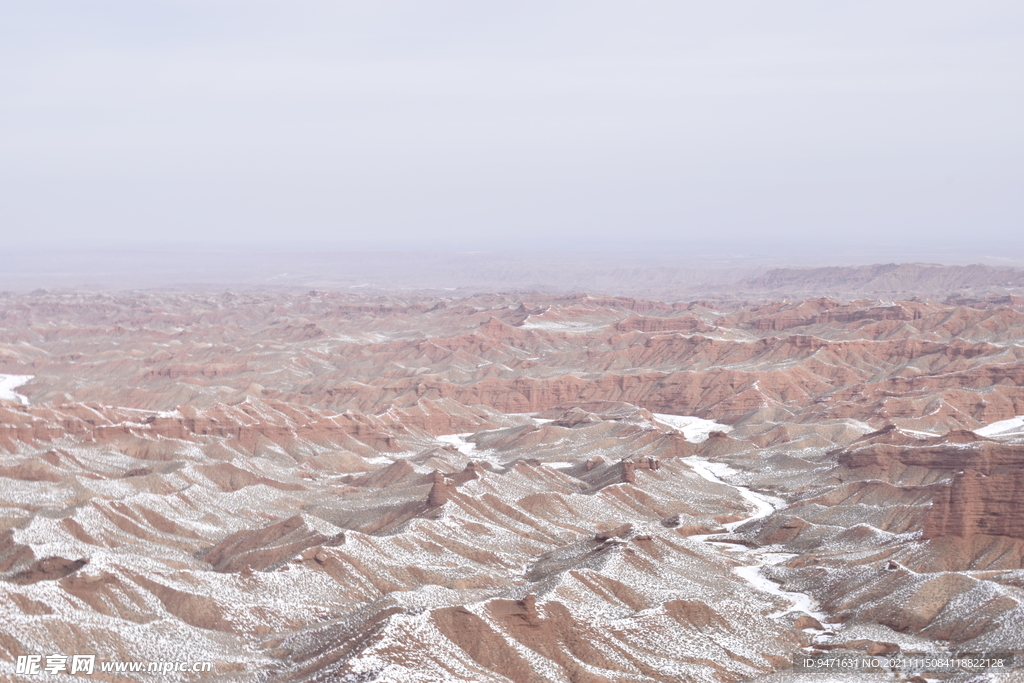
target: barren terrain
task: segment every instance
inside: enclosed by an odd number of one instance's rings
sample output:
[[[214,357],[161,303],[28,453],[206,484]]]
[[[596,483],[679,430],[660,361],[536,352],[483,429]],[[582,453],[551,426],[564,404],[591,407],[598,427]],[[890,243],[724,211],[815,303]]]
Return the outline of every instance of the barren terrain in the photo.
[[[183,681],[476,681],[493,683],[797,680],[790,667],[794,652],[1006,652],[1024,646],[1024,368],[1024,301],[1006,293],[899,300],[807,298],[765,304],[726,299],[674,303],[588,294],[354,295],[316,291],[288,292],[95,294],[66,292],[0,295],[0,678],[14,679],[18,655],[96,653],[99,660],[212,661],[212,673],[180,675]],[[766,292],[811,287],[804,276],[775,272],[745,282]],[[92,680],[125,680],[127,675],[96,672]],[[972,674],[925,674],[965,682]],[[74,680],[46,673],[23,680]],[[862,274],[877,287],[885,272]]]

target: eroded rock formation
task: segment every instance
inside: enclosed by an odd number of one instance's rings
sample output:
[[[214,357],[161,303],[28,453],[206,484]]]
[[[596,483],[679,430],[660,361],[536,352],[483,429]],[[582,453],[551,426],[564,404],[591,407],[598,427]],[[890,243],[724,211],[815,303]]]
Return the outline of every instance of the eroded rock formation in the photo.
[[[0,663],[31,653],[96,652],[113,661],[138,659],[139,643],[160,643],[169,659],[211,660],[221,681],[245,681],[256,670],[269,681],[708,681],[777,680],[795,652],[846,650],[869,653],[1019,649],[1024,558],[1024,388],[1024,311],[1019,300],[898,301],[811,299],[766,304],[727,300],[668,303],[607,296],[362,297],[332,293],[106,294],[45,293],[1,296],[0,372],[31,377],[0,410]],[[807,282],[807,274],[779,271],[750,284],[764,289]],[[899,281],[914,274],[900,268],[863,271],[865,286]]]

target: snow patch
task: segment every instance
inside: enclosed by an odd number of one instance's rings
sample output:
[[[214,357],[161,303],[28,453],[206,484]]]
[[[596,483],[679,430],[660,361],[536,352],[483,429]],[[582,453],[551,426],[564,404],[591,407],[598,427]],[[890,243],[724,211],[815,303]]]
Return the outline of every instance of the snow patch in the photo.
[[[725,463],[712,462],[692,456],[685,459],[697,474],[709,481],[734,488],[745,500],[754,506],[756,512],[742,520],[724,525],[727,530],[732,531],[736,528],[752,520],[761,519],[786,506],[783,500],[751,491],[747,487],[731,485],[720,478],[735,473],[735,470]]]
[[[980,436],[987,437],[1008,435],[1014,433],[1024,431],[1024,416],[1016,416],[1016,417],[996,422],[973,431]]]
[[[519,328],[525,330],[539,330],[576,333],[592,332],[603,328],[605,323],[597,324],[574,321],[550,320],[532,320],[530,316]]]
[[[435,437],[437,441],[453,446],[462,454],[468,456],[472,456],[476,448],[476,444],[465,440],[465,438],[473,434],[471,433],[465,433],[461,434],[443,435]]]
[[[805,613],[813,617],[823,624],[828,623],[830,617],[827,613],[817,610],[817,603],[807,594],[782,590],[779,584],[763,576],[760,571],[763,566],[778,564],[796,555],[788,553],[764,553],[760,555],[763,561],[759,564],[735,567],[733,571],[756,589],[779,597],[791,603],[789,608],[771,614],[770,617],[777,618],[794,611]]]
[[[657,421],[682,433],[685,439],[693,443],[700,443],[706,440],[712,431],[720,431],[726,433],[732,431],[733,427],[697,417],[654,413],[654,417]]]
[[[14,389],[32,380],[35,376],[27,375],[18,375],[0,374],[0,400],[14,401],[22,405],[29,405],[28,398],[15,392]]]

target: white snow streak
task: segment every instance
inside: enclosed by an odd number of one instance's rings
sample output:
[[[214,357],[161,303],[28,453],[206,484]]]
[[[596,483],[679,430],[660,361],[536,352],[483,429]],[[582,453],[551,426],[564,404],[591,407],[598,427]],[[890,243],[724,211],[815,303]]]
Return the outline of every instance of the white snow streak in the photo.
[[[30,381],[35,376],[25,375],[18,375],[0,374],[0,400],[14,401],[22,405],[29,405],[28,398],[15,392],[14,389]]]
[[[790,553],[762,552],[755,550],[743,550],[744,554],[752,555],[755,559],[755,564],[735,567],[733,571],[756,589],[782,598],[790,603],[790,607],[769,615],[774,619],[794,611],[805,613],[826,624],[828,617],[826,613],[815,610],[815,601],[807,594],[782,590],[779,585],[763,576],[760,571],[762,566],[779,564],[796,556]],[[727,476],[735,470],[723,463],[715,463],[692,456],[685,459],[697,474],[709,481],[728,486],[734,489],[747,501],[754,505],[755,512],[742,520],[724,525],[729,532],[750,521],[766,517],[778,509],[785,507],[785,502],[750,490],[746,487],[732,485],[722,480],[719,476]],[[735,544],[724,544],[714,541],[715,537],[722,534],[711,534],[693,537],[721,550],[725,550],[734,553],[743,547]]]
[[[974,430],[975,433],[981,436],[987,437],[1008,435],[1014,433],[1024,431],[1024,416],[1019,416],[1009,419],[996,422]]]

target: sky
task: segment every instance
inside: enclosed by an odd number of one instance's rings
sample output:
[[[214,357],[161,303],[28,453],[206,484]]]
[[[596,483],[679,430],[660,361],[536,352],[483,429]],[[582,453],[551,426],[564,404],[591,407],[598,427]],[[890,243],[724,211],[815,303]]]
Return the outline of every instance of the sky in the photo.
[[[695,247],[743,251],[914,249],[1024,252],[1024,2],[867,1],[852,3],[809,1],[482,2],[190,0],[97,0],[93,2],[0,0],[0,234],[8,247],[69,249],[199,247],[281,249],[579,249],[684,251]]]

